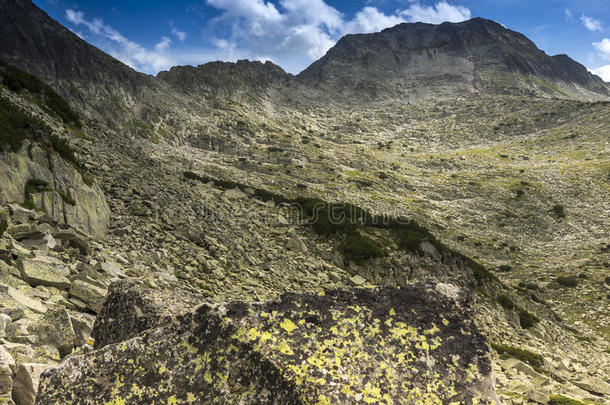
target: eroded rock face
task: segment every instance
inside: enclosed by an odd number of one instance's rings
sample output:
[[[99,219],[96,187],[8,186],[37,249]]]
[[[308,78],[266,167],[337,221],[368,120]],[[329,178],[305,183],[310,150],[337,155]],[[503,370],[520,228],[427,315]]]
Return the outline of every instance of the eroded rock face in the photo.
[[[44,210],[55,222],[68,225],[91,236],[100,237],[104,236],[107,232],[110,219],[110,211],[102,190],[96,185],[89,185],[84,182],[80,173],[73,167],[54,153],[50,153],[44,150],[39,146],[33,144],[30,148],[25,147],[18,153],[7,153],[0,161],[0,204],[23,201],[26,183],[33,179],[45,181],[52,190],[33,194],[33,198],[37,207]],[[60,193],[70,196],[74,201],[74,205],[67,203]]]
[[[110,401],[130,403],[273,403],[282,404],[375,402],[380,403],[471,403],[475,398],[484,403],[497,399],[493,389],[490,362],[485,339],[475,327],[466,303],[448,299],[428,284],[400,289],[390,288],[327,292],[316,295],[285,294],[280,300],[263,304],[236,303],[211,306],[206,304],[174,321],[146,331],[131,340],[110,345],[91,353],[71,358],[42,374],[37,404],[80,402],[95,403]]]

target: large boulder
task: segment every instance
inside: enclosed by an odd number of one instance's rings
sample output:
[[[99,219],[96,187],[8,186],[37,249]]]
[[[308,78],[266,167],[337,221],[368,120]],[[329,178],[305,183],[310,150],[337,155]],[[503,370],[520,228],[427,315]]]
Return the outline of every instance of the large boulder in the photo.
[[[21,260],[19,264],[22,279],[34,287],[39,286],[54,287],[60,289],[69,289],[71,285],[70,281],[67,277],[71,272],[58,260],[47,257],[38,257],[30,260]]]
[[[499,403],[493,387],[489,354],[485,339],[477,329],[469,308],[437,292],[433,286],[420,285],[401,289],[387,288],[328,292],[317,295],[284,294],[281,300],[262,304],[233,303],[213,306],[204,304],[192,312],[148,330],[129,340],[108,345],[96,351],[71,358],[43,373],[36,404],[65,403],[169,403],[176,404],[199,403],[285,404],[398,403]]]
[[[35,401],[41,374],[49,366],[45,364],[30,363],[18,364],[13,380],[12,398],[16,405],[33,405]]]
[[[91,236],[100,237],[104,236],[107,232],[110,219],[110,211],[102,190],[96,184],[87,184],[77,169],[63,159],[56,153],[47,151],[38,145],[25,145],[19,153],[5,153],[0,160],[0,204],[23,201],[25,196],[25,185],[30,180],[34,179],[46,181],[52,190],[34,194],[33,198],[37,208],[45,210],[57,223],[67,224]]]
[[[109,290],[108,295],[101,310],[98,315],[91,335],[94,339],[96,348],[100,348],[109,344],[119,342],[133,338],[142,332],[162,324],[174,321],[177,315],[185,313],[204,302],[205,298],[201,293],[189,292],[183,289],[177,289],[173,290],[156,288],[151,288],[142,282],[131,280],[124,280],[112,284]]]

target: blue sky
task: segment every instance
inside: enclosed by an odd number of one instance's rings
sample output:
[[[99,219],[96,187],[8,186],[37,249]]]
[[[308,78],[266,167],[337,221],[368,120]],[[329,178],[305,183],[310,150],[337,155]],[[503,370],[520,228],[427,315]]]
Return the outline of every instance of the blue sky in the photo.
[[[140,71],[153,74],[175,65],[196,65],[217,60],[233,61],[240,59],[270,60],[292,73],[297,73],[324,54],[341,36],[350,33],[375,32],[402,22],[428,22],[459,21],[478,16],[498,21],[509,28],[523,33],[549,54],[566,53],[610,82],[610,0],[304,0],[180,0],[168,1],[34,0],[36,4],[57,20],[91,43]]]

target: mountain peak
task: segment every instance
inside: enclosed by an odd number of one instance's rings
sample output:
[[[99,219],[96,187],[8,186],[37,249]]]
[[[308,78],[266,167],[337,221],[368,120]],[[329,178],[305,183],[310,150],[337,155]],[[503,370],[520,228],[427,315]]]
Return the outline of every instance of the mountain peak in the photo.
[[[322,59],[314,63],[299,75],[299,80],[310,85],[320,85],[340,91],[375,98],[390,96],[412,98],[430,98],[482,92],[493,93],[512,93],[586,99],[607,99],[610,95],[610,90],[600,79],[589,73],[585,67],[565,56],[551,57],[542,51],[528,38],[493,21],[478,17],[459,23],[426,24],[422,23],[403,23],[374,34],[360,34],[344,36]]]

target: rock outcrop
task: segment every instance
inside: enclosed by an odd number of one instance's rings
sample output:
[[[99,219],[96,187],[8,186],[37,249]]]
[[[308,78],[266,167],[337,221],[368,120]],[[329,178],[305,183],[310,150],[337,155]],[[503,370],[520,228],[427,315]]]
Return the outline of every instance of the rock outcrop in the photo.
[[[419,285],[402,289],[388,288],[346,291],[331,291],[314,295],[285,294],[280,300],[262,304],[237,303],[218,305],[203,305],[173,321],[148,330],[129,340],[109,345],[91,353],[70,358],[43,374],[36,403],[132,403],[264,403],[287,404],[326,403],[472,403],[487,403],[495,399],[489,354],[485,339],[476,329],[466,302],[452,299],[440,293],[431,285]]]
[[[35,190],[31,192],[33,202],[38,209],[45,211],[50,218],[57,223],[70,226],[90,236],[102,237],[106,234],[110,220],[110,211],[103,192],[96,184],[87,184],[78,170],[55,153],[47,150],[36,144],[32,144],[23,147],[19,153],[8,153],[0,158],[0,204],[15,203],[21,203],[25,200],[27,192],[26,187],[29,181],[43,181],[46,185],[44,190]]]

